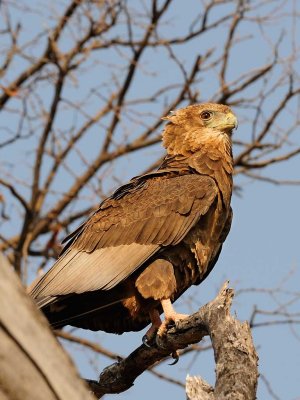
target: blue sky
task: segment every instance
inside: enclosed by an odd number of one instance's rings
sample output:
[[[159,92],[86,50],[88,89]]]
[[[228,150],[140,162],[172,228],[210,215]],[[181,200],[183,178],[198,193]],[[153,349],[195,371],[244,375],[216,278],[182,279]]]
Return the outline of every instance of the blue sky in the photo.
[[[300,186],[278,186],[237,177],[235,183],[242,186],[241,197],[233,195],[234,222],[219,261],[210,276],[201,286],[192,289],[175,304],[180,312],[190,310],[187,305],[191,297],[194,310],[214,297],[223,282],[228,279],[236,291],[247,288],[275,288],[286,277],[284,289],[300,293],[299,285],[300,281],[299,210]],[[281,400],[300,400],[299,376],[300,364],[300,335],[299,326],[280,325],[273,327],[257,328],[252,331],[260,359],[260,371],[270,382],[274,391]],[[282,57],[290,56],[292,50],[291,29],[291,19],[286,16],[296,3],[292,1],[286,1],[277,19],[270,24],[264,23],[260,29],[250,18],[242,27],[239,34],[240,40],[233,52],[228,72],[228,81],[234,80],[245,71],[259,67],[272,58],[269,41],[275,43],[283,32],[282,44],[280,48]],[[169,60],[162,49],[153,49],[142,60],[143,71],[138,72],[136,81],[127,99],[145,96],[164,83],[180,82],[181,76],[179,70],[170,66]],[[121,398],[150,400],[154,397],[180,399],[184,398],[183,389],[160,380],[145,372],[128,392],[121,394]],[[184,381],[187,374],[199,374],[213,384],[214,380],[214,365],[212,352],[203,352],[192,362],[191,358],[182,360],[174,367],[164,365],[160,370],[174,378]],[[213,30],[200,40],[195,40],[186,45],[176,47],[175,52],[182,59],[187,67],[193,63],[196,55],[214,47],[217,54],[222,51],[222,42],[228,29],[227,25],[217,31]],[[201,2],[194,0],[186,2],[175,0],[161,33],[167,37],[178,32],[178,37],[186,28],[186,23],[200,11]],[[281,293],[275,298],[265,293],[252,292],[238,295],[232,309],[241,320],[248,319],[255,303],[260,309],[271,310],[277,307],[276,301],[283,301],[290,295]],[[113,171],[118,178],[125,181],[139,172],[152,160],[163,154],[161,147],[155,146],[131,157],[125,157],[116,164]],[[125,356],[140,344],[143,333],[131,333],[120,336],[108,335],[101,332],[95,334],[81,331],[80,333]],[[59,10],[62,5],[53,5],[48,9],[48,2],[41,0],[36,2],[44,16],[15,12],[14,19],[21,18],[26,32],[24,41],[46,26],[51,26],[53,21],[45,19],[47,15]],[[103,82],[110,77],[107,68],[100,67],[90,75],[75,76],[77,83],[70,83],[63,95],[70,98],[82,98],[87,95],[87,89],[93,81],[107,90]],[[112,362],[98,355],[90,354],[90,359],[76,345],[68,345],[82,375],[89,378],[96,378],[99,371]],[[12,169],[18,178],[26,178],[30,172],[30,162],[35,144],[33,138],[23,146],[9,149],[1,160],[14,161],[27,157],[22,169],[17,169],[17,162]],[[290,161],[268,168],[267,175],[284,179],[299,179],[300,156]],[[218,88],[217,70],[212,69],[205,74],[199,84],[202,101],[214,96]],[[92,160],[99,145],[101,127],[91,131],[88,140],[82,143],[82,149]],[[235,137],[241,140],[250,136],[250,131],[247,110],[236,110],[241,123]],[[61,113],[56,122],[60,129],[68,129],[74,116],[67,111]],[[283,89],[279,87],[274,92],[266,106],[266,113],[279,98]],[[49,103],[51,90],[44,84],[41,98],[46,108]],[[152,105],[141,106],[140,110],[155,113],[161,106],[162,100]],[[271,399],[264,384],[259,383],[258,399]],[[63,191],[67,174],[63,173],[58,178],[55,189]],[[106,53],[104,59],[106,64],[118,62],[118,54]],[[124,120],[133,135],[140,133],[140,128],[137,124]],[[7,124],[13,128],[15,122],[10,115],[4,115],[1,126]],[[280,71],[280,65],[266,84],[266,90],[272,85]],[[98,100],[96,96],[89,98],[89,111],[96,109]],[[282,126],[289,124],[289,111],[279,119],[278,124]],[[24,61],[17,60],[12,71],[12,75],[25,66]],[[82,166],[75,157],[68,162],[79,172]],[[257,16],[266,15],[271,8],[270,4],[259,9]],[[221,13],[235,6],[233,2],[221,7],[215,13]],[[298,301],[291,305],[289,311],[299,311],[300,300],[298,295]],[[103,179],[104,192],[112,186],[111,181]],[[153,57],[161,67],[153,73]],[[258,90],[254,87],[249,90],[248,95],[257,96]],[[300,145],[298,130],[292,142]],[[68,39],[60,45],[68,47]],[[299,103],[293,103],[293,107],[299,108]],[[121,35],[123,27],[118,27]],[[80,123],[80,115],[75,122]],[[105,74],[99,79],[99,73]],[[119,131],[120,137],[125,132]],[[145,79],[145,69],[148,75]],[[212,19],[219,15],[212,15]]]

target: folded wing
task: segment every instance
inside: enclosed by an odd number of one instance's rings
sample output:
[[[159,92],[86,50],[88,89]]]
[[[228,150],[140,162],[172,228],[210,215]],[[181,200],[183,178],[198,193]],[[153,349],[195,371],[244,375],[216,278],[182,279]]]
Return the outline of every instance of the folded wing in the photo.
[[[208,210],[218,193],[218,188],[213,179],[207,176],[187,175],[146,179],[141,185],[141,180],[123,193],[118,189],[118,196],[113,196],[102,203],[100,207],[80,229],[76,230],[69,245],[51,269],[39,280],[31,291],[31,295],[42,303],[44,298],[49,303],[48,298],[75,293],[81,293],[98,290],[109,290],[124,280],[140,267],[144,262],[167,246],[173,246],[180,242],[190,230]]]

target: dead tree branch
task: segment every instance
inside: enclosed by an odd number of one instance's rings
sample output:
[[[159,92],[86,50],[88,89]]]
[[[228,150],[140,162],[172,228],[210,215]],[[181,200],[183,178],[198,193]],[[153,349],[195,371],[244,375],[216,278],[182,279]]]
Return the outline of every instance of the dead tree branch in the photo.
[[[197,312],[185,320],[180,321],[176,326],[168,330],[165,336],[156,338],[156,343],[150,348],[142,345],[133,352],[126,358],[111,365],[103,370],[98,381],[87,381],[96,396],[101,397],[105,394],[122,392],[133,386],[135,379],[155,363],[160,361],[176,350],[184,348],[191,344],[199,342],[205,336],[209,335],[213,343],[216,365],[216,384],[209,398],[214,399],[244,399],[251,400],[256,398],[256,389],[258,376],[257,365],[258,358],[252,340],[248,322],[241,323],[230,315],[230,309],[233,296],[233,290],[228,288],[226,282],[215,299],[204,306]],[[203,383],[202,391],[207,384]]]

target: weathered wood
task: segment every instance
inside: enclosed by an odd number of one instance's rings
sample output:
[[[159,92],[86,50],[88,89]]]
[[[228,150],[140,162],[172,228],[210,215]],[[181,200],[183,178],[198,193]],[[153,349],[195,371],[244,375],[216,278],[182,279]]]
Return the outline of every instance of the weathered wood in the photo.
[[[101,374],[98,382],[89,380],[90,387],[99,398],[108,393],[119,393],[126,390],[132,386],[136,378],[156,362],[161,360],[175,350],[184,348],[190,344],[199,342],[204,336],[209,335],[213,345],[216,363],[216,383],[215,388],[211,388],[207,383],[200,378],[190,378],[187,383],[187,395],[189,400],[211,400],[215,399],[238,400],[254,400],[256,396],[256,389],[258,376],[257,365],[257,356],[252,341],[251,334],[248,324],[239,322],[230,315],[230,308],[234,290],[228,288],[226,282],[215,299],[204,306],[197,312],[186,319],[178,322],[176,326],[168,330],[165,336],[156,338],[156,342],[149,348],[143,345],[138,348],[126,358],[106,368]]]
[[[232,299],[234,294],[232,289],[228,289],[225,283],[216,299],[206,305],[199,310],[199,316],[201,321],[207,328],[212,344],[216,365],[216,380],[215,387],[211,388],[204,380],[198,377],[187,377],[186,390],[188,400],[256,400],[256,394],[258,375],[257,362],[258,364],[258,357],[252,339],[250,328],[247,322],[241,322],[237,320],[230,315],[230,310]]]
[[[188,375],[186,379],[186,388],[187,400],[215,400],[214,391],[213,387],[211,386],[204,380],[199,376],[190,376]]]
[[[42,314],[36,308],[25,292],[17,277],[4,256],[0,253],[0,399],[11,400],[36,400],[40,399],[47,400],[78,400],[94,398],[90,393],[76,371],[71,361],[55,338]]]

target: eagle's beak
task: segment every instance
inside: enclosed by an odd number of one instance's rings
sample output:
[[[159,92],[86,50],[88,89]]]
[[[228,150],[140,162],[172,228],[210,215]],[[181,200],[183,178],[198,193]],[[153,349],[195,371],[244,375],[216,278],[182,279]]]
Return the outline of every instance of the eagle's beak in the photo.
[[[219,127],[225,131],[230,131],[234,129],[237,129],[238,125],[238,121],[236,117],[233,113],[227,113],[223,121],[222,126]]]
[[[235,115],[231,113],[227,114],[227,116],[226,121],[228,125],[233,126],[231,127],[237,129],[238,125],[238,121]]]

